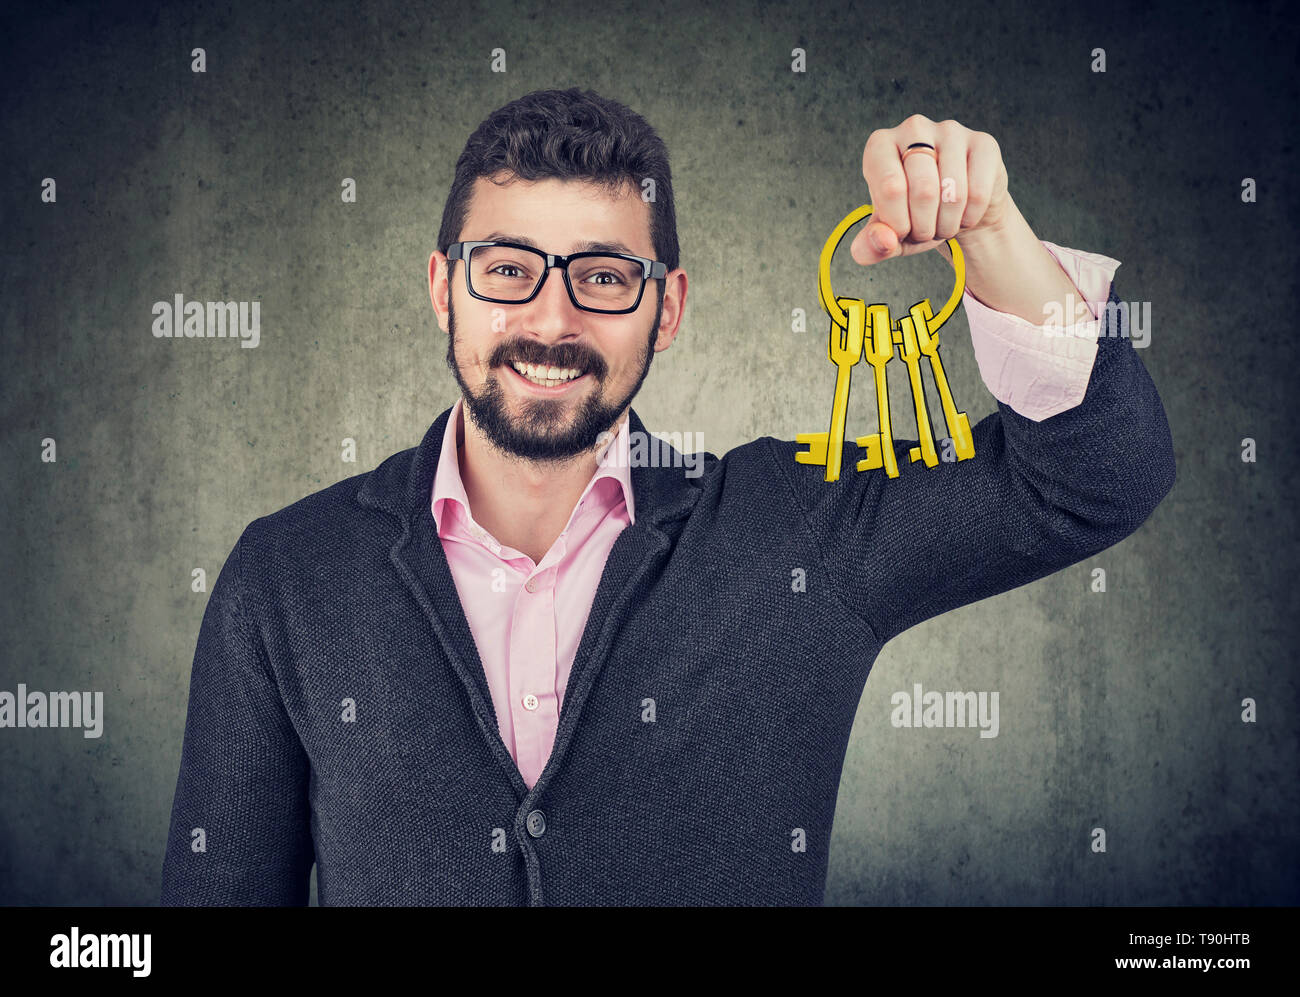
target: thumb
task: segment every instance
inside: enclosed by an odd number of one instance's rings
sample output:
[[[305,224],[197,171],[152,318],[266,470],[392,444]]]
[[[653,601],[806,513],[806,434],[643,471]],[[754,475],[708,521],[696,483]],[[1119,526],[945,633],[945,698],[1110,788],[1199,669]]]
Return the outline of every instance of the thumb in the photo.
[[[850,247],[851,254],[856,262],[862,265],[870,265],[901,254],[901,246],[897,236],[889,226],[882,222],[873,219],[858,233]]]

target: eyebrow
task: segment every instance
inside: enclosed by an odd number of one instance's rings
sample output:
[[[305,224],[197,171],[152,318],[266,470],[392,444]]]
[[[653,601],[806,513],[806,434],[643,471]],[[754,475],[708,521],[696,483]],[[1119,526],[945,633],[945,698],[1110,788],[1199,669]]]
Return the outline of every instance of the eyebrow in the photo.
[[[643,255],[634,251],[619,241],[608,242],[588,240],[577,244],[572,252],[605,252],[636,256]],[[481,241],[502,242],[511,242],[530,247],[539,251],[545,252],[535,241],[523,235],[498,232],[492,232],[483,237]]]

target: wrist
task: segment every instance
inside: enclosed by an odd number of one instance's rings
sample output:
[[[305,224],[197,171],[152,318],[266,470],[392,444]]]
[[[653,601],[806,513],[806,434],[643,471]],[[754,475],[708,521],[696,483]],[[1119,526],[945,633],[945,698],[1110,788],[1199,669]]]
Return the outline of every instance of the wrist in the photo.
[[[983,226],[958,238],[966,264],[966,291],[979,302],[994,310],[1015,315],[1039,326],[1056,307],[1070,308],[1058,303],[1071,301],[1078,293],[1062,268],[1043,245],[1008,195],[1004,210],[987,228]]]
[[[1018,242],[1023,242],[1026,235],[1033,241],[1037,241],[1011,197],[1007,194],[1003,203],[997,206],[994,218],[974,229],[955,238],[968,262],[977,266],[984,260],[993,261],[1004,258],[1008,250]]]

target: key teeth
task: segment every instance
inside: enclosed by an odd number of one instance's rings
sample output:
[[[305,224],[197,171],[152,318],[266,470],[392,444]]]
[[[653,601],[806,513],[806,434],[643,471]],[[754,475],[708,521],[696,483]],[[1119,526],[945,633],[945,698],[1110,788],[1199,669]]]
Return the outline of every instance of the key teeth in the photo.
[[[857,437],[855,442],[867,455],[856,463],[855,467],[858,472],[879,469],[884,466],[883,453],[880,434],[874,433],[865,436]],[[897,469],[885,468],[888,477],[898,477]]]
[[[827,446],[829,433],[825,432],[796,434],[796,444],[809,444],[809,450],[795,453],[796,461],[801,464],[816,465],[825,465],[827,460]]]
[[[866,436],[857,437],[856,442],[860,449],[865,450],[866,456],[856,462],[856,470],[860,472],[880,468],[883,463],[880,445],[879,434],[870,434]]]

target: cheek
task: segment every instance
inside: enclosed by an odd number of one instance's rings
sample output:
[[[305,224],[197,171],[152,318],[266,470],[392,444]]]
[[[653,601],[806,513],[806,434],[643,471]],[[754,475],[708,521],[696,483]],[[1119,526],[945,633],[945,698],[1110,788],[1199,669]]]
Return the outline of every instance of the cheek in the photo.
[[[456,325],[456,349],[458,354],[464,361],[475,363],[487,369],[492,354],[502,336],[489,332],[491,319],[487,315],[475,317],[472,321],[467,317]]]

